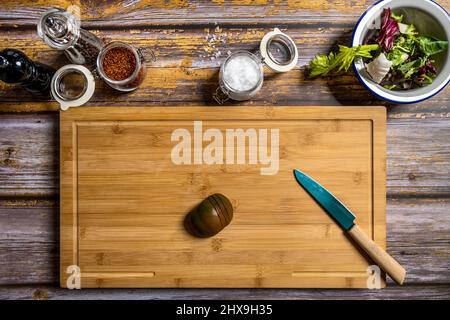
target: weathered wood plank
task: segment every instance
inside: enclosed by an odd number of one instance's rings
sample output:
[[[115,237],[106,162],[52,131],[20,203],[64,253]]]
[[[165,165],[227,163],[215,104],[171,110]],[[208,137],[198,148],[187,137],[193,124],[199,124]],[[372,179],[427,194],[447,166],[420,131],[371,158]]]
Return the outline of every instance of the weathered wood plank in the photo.
[[[450,114],[448,113],[443,117],[430,117],[417,113],[413,119],[398,116],[388,120],[388,158],[387,163],[388,181],[388,197],[450,197],[450,181],[447,176],[450,171],[450,143],[448,127]],[[30,114],[25,113],[11,114],[0,114],[0,197],[26,196],[41,197],[57,197],[59,188],[58,143],[58,115],[50,113]]]
[[[57,195],[58,191],[59,178],[59,167],[58,144],[59,146],[58,114],[41,114],[37,116],[30,114],[26,116],[13,115],[0,118],[0,196],[16,197],[37,196],[51,197]]]
[[[7,283],[55,283],[59,269],[59,209],[53,201],[11,200],[11,201],[0,201],[0,284],[3,285]]]
[[[112,39],[126,41],[145,49],[153,49],[158,59],[155,63],[148,63],[148,75],[141,88],[129,94],[123,94],[113,91],[103,81],[97,80],[97,89],[89,104],[96,105],[106,102],[119,104],[144,103],[148,105],[190,105],[194,104],[201,105],[217,104],[212,100],[212,95],[218,85],[218,75],[220,64],[230,52],[241,50],[256,50],[262,37],[270,28],[199,28],[193,29],[142,30],[94,31],[100,36],[108,40]],[[369,93],[351,72],[343,76],[312,80],[305,77],[305,67],[315,54],[328,51],[336,44],[350,44],[351,28],[333,27],[325,28],[290,28],[286,30],[296,41],[300,54],[300,58],[296,67],[288,73],[278,75],[266,70],[265,82],[262,89],[251,101],[241,103],[229,102],[227,104],[256,105],[334,105],[338,104],[351,105],[360,105],[387,104]],[[0,33],[0,42],[5,41],[9,46],[22,50],[35,60],[58,67],[68,62],[62,53],[49,48],[31,31],[13,30]],[[1,82],[0,87],[0,101],[18,102],[29,102],[38,100],[17,86],[8,85]],[[416,108],[424,107],[437,112],[446,111],[450,98],[450,86],[439,94]],[[48,107],[55,111],[57,105],[53,104]]]
[[[213,104],[212,95],[217,86],[219,66],[226,56],[228,51],[251,50],[257,49],[260,40],[268,28],[245,29],[201,29],[182,30],[136,30],[114,31],[96,31],[98,35],[108,40],[112,39],[126,41],[140,47],[153,49],[159,61],[149,64],[147,78],[140,89],[130,94],[120,94],[112,90],[100,80],[95,94],[91,101],[92,103],[107,101],[111,103],[141,101],[148,103],[162,103],[166,104],[179,103]],[[277,76],[267,71],[266,82],[260,94],[247,104],[258,103],[282,104],[288,101],[305,101],[312,103],[319,101],[333,102],[342,97],[343,88],[354,87],[355,94],[347,96],[346,100],[360,101],[371,100],[371,96],[358,82],[353,76],[342,77],[341,81],[330,80],[306,80],[301,69],[318,51],[326,51],[337,41],[341,43],[349,40],[350,29],[331,28],[325,33],[316,28],[304,30],[294,29],[289,31],[296,39],[301,55],[298,65],[292,72]],[[24,51],[33,59],[59,67],[67,62],[63,54],[49,48],[32,32],[24,32],[19,30],[5,32],[0,35],[0,40],[13,39],[9,41],[10,46]],[[0,101],[31,101],[35,99],[19,87],[0,84]],[[336,98],[334,94],[342,96]]]
[[[449,113],[446,117],[438,118],[427,118],[426,116],[418,114],[418,118],[414,119],[403,119],[397,118],[388,120],[388,135],[387,139],[388,145],[387,174],[388,197],[400,197],[404,195],[413,194],[417,196],[425,196],[446,197],[450,197],[450,181],[449,177],[450,167],[450,133],[449,128],[450,122]]]
[[[58,260],[59,254],[58,243],[59,213],[58,204],[52,201],[43,201],[5,200],[0,202],[0,285],[33,284],[52,283],[56,285],[58,280]],[[450,200],[405,199],[403,200],[389,200],[387,212],[388,240],[387,245],[388,251],[405,266],[408,272],[406,281],[406,285],[431,284],[450,284],[450,271],[447,267],[450,263],[450,221],[448,214],[450,207]],[[394,286],[393,282],[388,278],[388,287]]]
[[[422,200],[418,199],[401,199],[399,200],[389,199],[387,210],[387,232],[388,248],[408,270],[407,283],[430,283],[450,283],[450,270],[448,267],[450,264],[450,218],[448,214],[450,207],[450,203],[449,199]]]
[[[232,300],[236,299],[259,300],[272,299],[295,300],[330,300],[343,300],[347,299],[356,300],[370,299],[375,300],[379,299],[410,300],[418,299],[423,300],[450,299],[450,285],[417,285],[393,286],[380,290],[367,290],[361,289],[343,290],[311,289],[237,289],[89,289],[75,290],[61,289],[54,286],[42,285],[25,285],[23,286],[6,286],[0,287],[0,300],[7,300],[99,300],[177,300],[191,299],[206,300]]]
[[[438,118],[442,119],[449,118],[450,114],[448,106],[445,100],[443,102],[438,97],[427,102],[422,102],[418,104],[402,105],[390,105],[381,101],[361,101],[360,105],[386,105],[388,110],[387,119],[413,119],[417,121],[428,118]],[[57,102],[49,101],[19,102],[0,102],[0,113],[30,113],[53,112],[59,111],[59,106]],[[203,105],[200,103],[188,102],[175,102],[168,104],[161,102],[151,101],[147,102],[131,101],[126,101],[115,103],[104,101],[102,102],[88,103],[86,106],[127,106],[142,107],[159,106],[164,105],[168,107],[173,107],[191,105]],[[327,103],[323,102],[316,103],[301,101],[297,102],[293,100],[281,105],[305,105],[309,104],[313,105],[342,105],[331,101]],[[212,102],[207,105],[212,106],[218,105]],[[260,106],[264,103],[258,103]]]
[[[79,7],[83,21],[85,27],[101,26],[106,27],[116,27],[120,21],[121,27],[132,26],[186,25],[201,24],[242,24],[251,25],[263,23],[280,24],[335,23],[347,24],[356,22],[357,18],[376,0],[343,0],[339,1],[327,0],[318,1],[298,0],[247,0],[243,1],[233,0],[118,0],[107,1],[75,0],[30,1],[25,0],[3,0],[2,5],[3,9],[0,13],[0,25],[11,27],[33,27],[40,15],[50,6],[57,6],[66,8],[73,4]],[[448,0],[437,0],[441,5],[448,9],[450,7]]]

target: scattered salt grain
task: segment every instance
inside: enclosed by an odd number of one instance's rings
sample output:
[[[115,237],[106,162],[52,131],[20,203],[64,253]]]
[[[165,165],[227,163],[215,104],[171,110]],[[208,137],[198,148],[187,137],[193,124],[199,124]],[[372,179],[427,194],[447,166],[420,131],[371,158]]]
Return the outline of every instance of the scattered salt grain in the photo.
[[[215,60],[222,55],[220,48],[221,44],[225,44],[227,41],[227,35],[222,33],[223,30],[217,24],[216,28],[215,26],[214,33],[210,33],[210,29],[204,29],[207,33],[204,38],[205,40],[205,44],[203,47],[204,52],[206,52],[205,56],[202,55],[201,57],[208,58],[212,61]]]

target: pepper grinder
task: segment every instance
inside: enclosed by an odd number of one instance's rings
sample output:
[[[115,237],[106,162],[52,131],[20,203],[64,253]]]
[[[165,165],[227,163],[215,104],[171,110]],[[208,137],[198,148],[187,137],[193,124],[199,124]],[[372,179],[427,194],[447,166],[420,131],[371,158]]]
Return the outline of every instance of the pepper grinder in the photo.
[[[65,10],[57,8],[52,8],[41,16],[37,26],[38,35],[43,39],[46,44],[55,49],[63,50],[70,61],[75,64],[82,64],[95,69],[96,60],[99,53],[104,44],[99,38],[92,33],[81,28],[79,19],[76,15],[72,14]]]
[[[50,84],[55,71],[52,67],[33,61],[27,57],[24,53],[18,50],[8,48],[0,52],[0,80],[1,80],[7,83],[20,85],[32,94],[45,97],[50,95]]]

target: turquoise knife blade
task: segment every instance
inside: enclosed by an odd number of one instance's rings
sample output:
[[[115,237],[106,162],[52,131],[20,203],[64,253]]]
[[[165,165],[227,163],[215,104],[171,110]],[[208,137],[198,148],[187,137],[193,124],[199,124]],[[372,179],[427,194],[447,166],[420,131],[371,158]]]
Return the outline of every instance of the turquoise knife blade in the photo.
[[[297,181],[312,197],[328,214],[332,216],[337,223],[344,229],[348,231],[354,226],[355,217],[349,209],[331,193],[322,186],[317,182],[307,175],[296,169],[294,169],[294,175]]]
[[[369,256],[376,264],[394,279],[397,283],[402,284],[406,275],[406,270],[392,257],[370,237],[366,235],[359,226],[354,223],[355,217],[348,208],[347,208],[332,194],[317,182],[310,177],[298,170],[294,168],[294,175],[297,181],[321,206],[346,232]]]

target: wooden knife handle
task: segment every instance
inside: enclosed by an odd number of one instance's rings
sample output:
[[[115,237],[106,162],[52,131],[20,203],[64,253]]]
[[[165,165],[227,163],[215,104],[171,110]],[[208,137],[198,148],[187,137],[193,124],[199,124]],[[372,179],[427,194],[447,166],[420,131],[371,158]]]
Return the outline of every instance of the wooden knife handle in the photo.
[[[406,271],[399,263],[384,250],[379,246],[362,231],[356,223],[348,232],[355,241],[373,260],[378,266],[382,269],[396,282],[401,285],[405,279]]]

